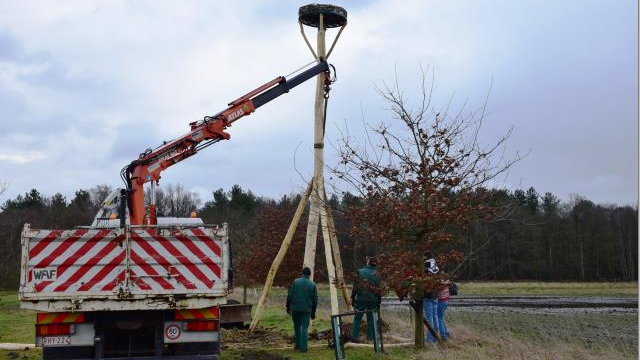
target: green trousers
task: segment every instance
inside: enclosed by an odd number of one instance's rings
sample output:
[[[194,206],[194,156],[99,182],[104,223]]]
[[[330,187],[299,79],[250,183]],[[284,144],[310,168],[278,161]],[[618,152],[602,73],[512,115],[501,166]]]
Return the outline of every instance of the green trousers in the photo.
[[[302,352],[307,352],[308,334],[308,330],[310,319],[311,313],[306,312],[291,311],[294,326],[295,340],[295,346],[294,348]]]
[[[377,310],[377,302],[368,302],[360,301],[356,300],[355,307],[355,311]],[[355,315],[353,325],[352,335],[354,339],[359,339],[360,325],[363,317],[363,313],[359,313]],[[374,336],[374,328],[373,313],[367,313],[367,340],[373,340]]]

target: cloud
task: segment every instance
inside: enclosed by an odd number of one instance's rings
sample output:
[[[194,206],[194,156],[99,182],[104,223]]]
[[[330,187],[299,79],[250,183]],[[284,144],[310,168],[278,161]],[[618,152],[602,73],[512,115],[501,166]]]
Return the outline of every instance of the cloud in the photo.
[[[0,162],[6,162],[16,164],[26,164],[47,158],[44,154],[38,151],[25,151],[27,152],[16,150],[0,150]]]
[[[239,3],[101,0],[88,2],[79,0],[45,4],[34,1],[5,2],[0,17],[0,141],[10,154],[46,154],[35,168],[7,157],[0,161],[0,178],[10,178],[12,186],[5,195],[20,193],[34,186],[49,194],[60,191],[66,194],[104,182],[119,185],[119,169],[144,150],[188,132],[188,123],[223,109],[230,100],[311,60],[297,25],[298,2],[261,0]],[[617,192],[596,191],[597,186],[585,186],[585,195],[596,201],[626,202],[637,197],[637,3],[629,2],[604,3],[597,1],[555,3],[545,7],[533,2],[493,1],[438,2],[411,0],[344,3],[349,21],[330,59],[338,68],[338,81],[331,92],[326,141],[331,144],[339,136],[338,125],[347,122],[355,135],[361,136],[361,119],[374,123],[389,118],[374,85],[393,80],[396,68],[401,85],[410,99],[417,92],[420,64],[433,70],[436,87],[434,105],[443,106],[453,94],[456,107],[468,99],[470,109],[482,103],[490,84],[494,80],[483,137],[489,142],[511,125],[516,125],[510,149],[533,153],[510,172],[514,184],[527,183],[565,198],[580,178],[587,185],[602,175],[623,179]],[[309,81],[235,124],[229,131],[233,139],[217,144],[164,173],[163,181],[178,183],[202,193],[237,183],[262,195],[279,196],[301,186],[297,170],[307,175],[312,167],[314,81]],[[61,174],[43,183],[41,175],[49,173]],[[327,146],[326,163],[336,160]],[[314,43],[313,28],[306,33]],[[332,39],[337,30],[330,30],[327,38]]]

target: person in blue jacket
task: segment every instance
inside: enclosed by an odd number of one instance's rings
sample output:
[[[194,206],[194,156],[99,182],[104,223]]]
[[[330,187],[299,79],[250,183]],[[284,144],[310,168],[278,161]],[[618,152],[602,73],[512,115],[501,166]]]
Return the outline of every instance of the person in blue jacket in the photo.
[[[294,328],[295,340],[294,349],[298,350],[302,352],[307,352],[308,334],[308,328],[310,323],[310,319],[315,319],[315,315],[318,301],[317,288],[315,283],[310,280],[311,270],[306,266],[302,271],[302,276],[294,280],[288,291],[286,306],[286,310],[292,317]]]

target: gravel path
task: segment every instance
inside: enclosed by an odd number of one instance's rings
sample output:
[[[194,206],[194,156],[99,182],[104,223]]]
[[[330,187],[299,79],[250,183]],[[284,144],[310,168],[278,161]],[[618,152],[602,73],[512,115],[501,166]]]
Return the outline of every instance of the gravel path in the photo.
[[[552,313],[563,314],[575,312],[586,313],[632,314],[638,312],[638,298],[624,297],[609,297],[587,296],[578,297],[556,296],[458,296],[450,298],[449,309],[454,311],[483,312],[514,312],[537,313]],[[408,307],[408,302],[390,298],[383,298],[382,307],[390,310]]]

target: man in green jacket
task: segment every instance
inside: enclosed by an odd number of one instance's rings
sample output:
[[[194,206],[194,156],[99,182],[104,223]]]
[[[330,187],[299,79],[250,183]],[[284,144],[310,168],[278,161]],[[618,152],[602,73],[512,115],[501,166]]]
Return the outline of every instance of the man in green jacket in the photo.
[[[295,344],[294,349],[298,350],[302,352],[307,352],[308,330],[310,319],[315,319],[315,315],[318,298],[316,285],[310,280],[311,270],[306,266],[302,271],[302,277],[295,279],[289,289],[287,298],[286,307],[287,314],[291,314],[294,325],[295,339]]]
[[[376,259],[372,257],[367,257],[367,264],[358,270],[358,278],[353,287],[351,297],[352,301],[355,305],[355,310],[359,312],[355,315],[353,325],[352,336],[356,342],[359,338],[360,326],[363,315],[362,311],[369,310],[378,310],[381,302],[381,296],[378,290],[380,283],[380,279],[376,272]],[[374,322],[372,313],[367,313],[367,340],[373,340],[374,336]]]

